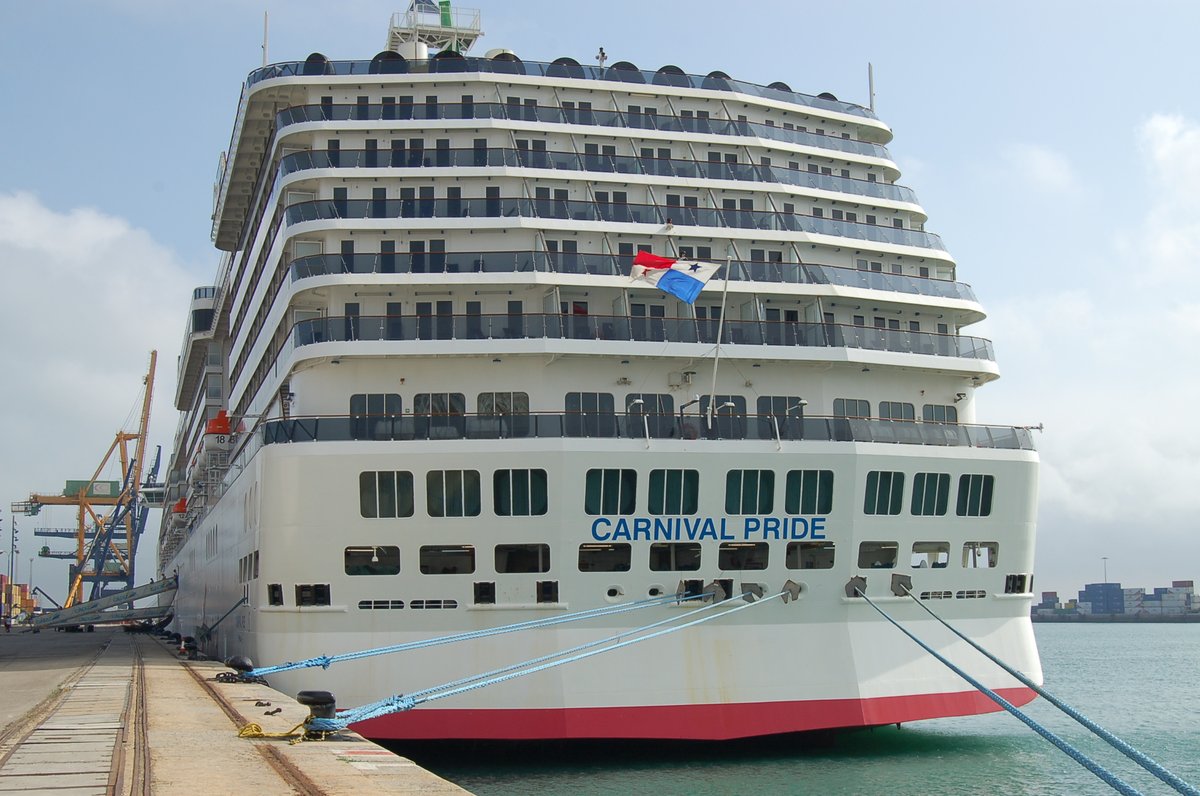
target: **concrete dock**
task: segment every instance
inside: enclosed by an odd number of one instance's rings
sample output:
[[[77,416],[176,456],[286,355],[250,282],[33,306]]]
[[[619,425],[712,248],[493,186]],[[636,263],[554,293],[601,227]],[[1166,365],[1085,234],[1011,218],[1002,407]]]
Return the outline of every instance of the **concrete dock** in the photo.
[[[238,738],[238,729],[253,721],[266,733],[284,733],[299,724],[309,712],[289,696],[257,684],[221,684],[212,677],[226,668],[215,662],[184,662],[168,645],[154,637],[98,628],[95,633],[14,633],[0,635],[0,681],[5,695],[0,704],[0,794],[150,794],[239,792],[257,794],[466,794],[461,788],[350,732],[333,739],[292,744],[281,738]]]

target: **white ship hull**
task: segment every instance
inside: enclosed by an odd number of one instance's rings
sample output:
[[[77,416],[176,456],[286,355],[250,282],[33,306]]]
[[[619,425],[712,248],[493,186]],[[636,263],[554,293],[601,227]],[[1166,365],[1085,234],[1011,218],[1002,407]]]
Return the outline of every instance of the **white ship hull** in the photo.
[[[890,594],[892,572],[910,574],[914,591],[960,595],[927,603],[959,629],[1039,682],[1040,668],[1029,616],[1029,594],[1003,594],[1005,571],[1028,569],[1033,481],[1033,456],[1022,451],[989,451],[988,468],[1016,490],[987,522],[986,537],[1005,539],[1006,568],[931,568],[861,569],[851,551],[884,531],[833,512],[824,523],[826,536],[843,555],[830,570],[788,569],[783,555],[774,556],[763,571],[720,571],[712,539],[704,542],[711,565],[686,573],[650,572],[635,563],[629,572],[574,572],[577,546],[593,542],[593,518],[571,511],[579,496],[567,489],[549,513],[576,518],[559,523],[528,517],[484,529],[465,519],[459,530],[409,528],[370,532],[370,544],[401,539],[401,560],[412,561],[421,544],[464,540],[486,550],[497,539],[547,543],[554,552],[548,573],[498,576],[481,556],[476,573],[435,578],[407,569],[385,579],[347,576],[336,571],[348,538],[364,539],[339,504],[357,499],[354,477],[400,455],[415,470],[440,467],[539,464],[570,484],[588,468],[637,457],[648,468],[684,453],[701,470],[771,463],[804,469],[808,458],[834,468],[835,482],[849,487],[871,468],[979,468],[979,450],[965,458],[950,448],[898,453],[895,446],[847,446],[837,443],[729,443],[719,453],[704,453],[704,442],[664,441],[648,452],[641,441],[615,440],[602,452],[593,441],[564,443],[555,450],[529,451],[524,440],[503,449],[459,443],[366,443],[303,443],[266,446],[177,557],[180,580],[176,625],[186,634],[197,634],[243,596],[237,563],[256,549],[262,551],[256,589],[272,582],[329,582],[331,605],[306,607],[257,605],[214,631],[206,651],[219,657],[243,653],[265,666],[490,628],[674,592],[681,578],[761,584],[769,596],[790,580],[802,585],[802,598],[784,605],[779,599],[687,630],[364,723],[355,729],[377,738],[666,738],[721,739],[826,728],[868,726],[990,711],[999,708],[882,620],[864,600],[846,598],[844,585],[853,575],[865,576],[871,598],[950,660],[1018,705],[1033,698],[1029,692],[926,615],[911,599]],[[344,708],[438,685],[567,649],[696,609],[672,604],[599,619],[272,675],[271,683],[286,692],[329,690]],[[911,522],[903,532],[885,531],[904,548],[931,535],[927,522]],[[725,522],[727,536],[745,537],[745,516],[722,517],[719,500],[700,506]],[[243,532],[219,533],[220,549],[205,562],[205,527],[241,529],[243,512],[249,520]],[[534,580],[557,580],[560,602],[536,604]],[[982,530],[960,522],[940,532],[956,548]],[[472,584],[495,579],[497,603],[473,605]],[[362,600],[403,601],[404,609],[362,610]],[[455,601],[457,608],[412,610],[413,601]],[[638,540],[632,561],[637,561],[650,542]],[[781,553],[788,540],[769,540]]]

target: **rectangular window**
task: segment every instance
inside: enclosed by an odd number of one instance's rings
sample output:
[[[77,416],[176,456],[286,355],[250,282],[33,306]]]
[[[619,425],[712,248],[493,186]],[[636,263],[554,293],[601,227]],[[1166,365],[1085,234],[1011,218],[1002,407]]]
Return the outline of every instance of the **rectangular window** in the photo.
[[[584,393],[566,393],[565,398],[565,432],[567,436],[608,437],[617,437],[617,428],[613,395],[606,393]]]
[[[947,510],[950,475],[945,473],[918,473],[914,475],[911,509],[912,514],[918,516],[944,516]]]
[[[477,398],[477,406],[479,415],[529,415],[529,401],[528,394],[524,392],[489,392],[479,394]]]
[[[493,489],[494,509],[496,516],[534,516],[546,514],[548,509],[547,471],[540,469],[495,470],[493,477]]]
[[[727,472],[725,510],[728,515],[766,515],[771,513],[773,509],[774,472],[769,470],[731,470]]]
[[[360,515],[365,518],[383,518],[412,517],[414,511],[413,488],[413,477],[411,472],[401,471],[366,471],[361,473],[359,478],[360,494]]]
[[[353,394],[350,398],[349,407],[351,434],[354,439],[390,438],[392,427],[391,421],[402,414],[402,404],[400,394],[382,393],[380,394]]]
[[[627,543],[616,543],[612,544],[581,544],[579,548],[578,569],[582,572],[626,572],[630,570],[631,560],[631,545]]]
[[[701,560],[701,544],[689,542],[687,543],[657,543],[650,545],[649,568],[652,571],[694,571],[699,569]]]
[[[344,570],[347,575],[358,576],[381,575],[397,575],[400,571],[400,549],[396,546],[355,546],[344,548]]]
[[[268,604],[272,606],[281,606],[284,604],[282,584],[268,584]]]
[[[956,406],[950,405],[932,405],[928,404],[923,406],[923,421],[928,422],[946,423],[955,424],[958,422]]]
[[[792,515],[823,515],[831,513],[834,476],[833,471],[825,470],[794,470],[787,473],[785,490],[785,513]]]
[[[447,470],[427,472],[427,506],[429,517],[451,517],[478,516],[480,512],[480,479],[478,471],[470,470]]]
[[[698,510],[698,470],[670,470],[660,469],[651,471],[649,482],[649,513],[657,515],[694,515]]]
[[[787,545],[785,564],[788,569],[831,569],[834,564],[835,547],[833,542],[819,541],[821,542],[791,542]]]
[[[998,561],[998,543],[992,542],[966,542],[963,547],[962,564],[963,568],[996,568]]]
[[[544,573],[550,571],[550,550],[548,544],[500,544],[495,547],[494,552],[495,572],[500,573]]]
[[[592,516],[607,515],[628,515],[634,513],[636,504],[636,488],[637,480],[636,471],[631,469],[591,469],[586,472],[585,493],[585,513]]]
[[[989,516],[991,512],[994,483],[994,475],[965,474],[960,476],[958,490],[958,497],[956,513],[959,516],[967,516],[978,517]]]
[[[864,506],[864,513],[868,515],[897,515],[901,512],[904,481],[904,476],[903,472],[879,471],[870,471],[867,476]]]
[[[720,545],[718,556],[718,566],[720,570],[762,570],[767,568],[769,555],[769,545],[765,542],[750,543],[728,542]]]
[[[669,394],[628,394],[624,397],[627,416],[626,434],[631,437],[642,437],[647,433],[653,437],[665,437],[674,429],[674,398]]]
[[[327,606],[331,604],[329,584],[298,584],[295,586],[296,602],[297,606]]]
[[[898,551],[898,544],[894,542],[884,542],[869,541],[861,543],[859,548],[858,565],[859,569],[890,569],[896,567]]]
[[[914,405],[910,403],[890,401],[881,401],[879,404],[879,418],[884,420],[907,421],[915,421],[915,416]]]
[[[835,417],[854,418],[870,419],[871,415],[871,410],[869,401],[857,399],[850,399],[838,398],[834,400],[833,413]]]
[[[470,545],[450,545],[446,546],[422,546],[419,551],[420,561],[420,571],[424,574],[469,574],[475,572],[475,548]]]
[[[913,544],[911,563],[912,568],[944,568],[948,567],[950,546],[948,542],[917,542]]]

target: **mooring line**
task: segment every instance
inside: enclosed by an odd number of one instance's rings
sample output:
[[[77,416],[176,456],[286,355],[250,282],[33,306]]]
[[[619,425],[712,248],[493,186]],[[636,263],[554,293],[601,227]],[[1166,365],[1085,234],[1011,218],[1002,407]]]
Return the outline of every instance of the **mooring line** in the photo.
[[[972,677],[922,641],[874,603],[859,587],[854,590],[878,613],[923,649],[997,704],[1013,715],[1114,789],[1126,796],[1142,796],[1138,791],[1029,716],[1014,705]]]
[[[906,592],[922,609],[957,636],[1033,691],[1118,750],[1146,770],[1185,796],[1200,796],[1200,790],[1186,782],[1154,760],[1085,716],[1032,681],[1021,672],[997,657],[947,622],[918,599],[907,587]]]

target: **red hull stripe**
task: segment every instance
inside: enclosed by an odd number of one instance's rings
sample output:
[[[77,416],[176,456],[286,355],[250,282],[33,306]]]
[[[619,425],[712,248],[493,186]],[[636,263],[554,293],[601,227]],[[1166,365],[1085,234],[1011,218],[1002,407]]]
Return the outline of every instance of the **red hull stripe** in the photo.
[[[525,740],[566,738],[723,740],[822,729],[869,726],[999,711],[999,706],[977,691],[875,698],[727,704],[556,709],[417,709],[358,723],[352,729],[372,739],[466,739]],[[1035,695],[1029,688],[996,689],[999,694],[1018,707],[1031,701]]]

